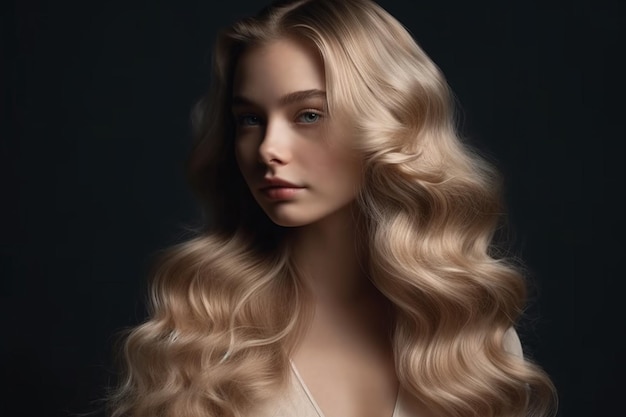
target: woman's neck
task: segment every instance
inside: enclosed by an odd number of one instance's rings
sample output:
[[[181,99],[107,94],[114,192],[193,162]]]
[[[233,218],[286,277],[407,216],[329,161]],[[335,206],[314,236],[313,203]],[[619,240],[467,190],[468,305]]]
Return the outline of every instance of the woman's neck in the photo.
[[[293,254],[296,265],[304,280],[310,289],[315,303],[319,305],[349,305],[362,299],[364,295],[370,294],[373,287],[366,275],[366,260],[361,258],[358,247],[360,239],[364,238],[357,233],[356,217],[351,207],[346,208],[329,216],[318,222],[294,230],[293,243]]]

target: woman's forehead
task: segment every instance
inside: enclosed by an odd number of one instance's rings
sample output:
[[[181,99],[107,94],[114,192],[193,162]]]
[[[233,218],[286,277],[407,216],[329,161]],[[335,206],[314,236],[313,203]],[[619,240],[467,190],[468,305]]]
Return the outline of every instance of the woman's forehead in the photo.
[[[233,95],[246,97],[252,99],[277,100],[294,92],[315,90],[320,91],[325,91],[325,78],[323,61],[315,48],[303,42],[286,38],[253,47],[245,51],[238,60],[234,73]]]

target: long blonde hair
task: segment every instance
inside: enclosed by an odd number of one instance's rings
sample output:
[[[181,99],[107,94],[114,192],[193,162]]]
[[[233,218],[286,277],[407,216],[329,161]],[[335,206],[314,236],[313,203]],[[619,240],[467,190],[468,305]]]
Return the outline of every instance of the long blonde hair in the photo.
[[[363,253],[371,280],[393,305],[393,349],[399,383],[437,415],[455,417],[547,416],[555,406],[555,388],[539,365],[507,353],[502,343],[506,331],[517,324],[526,300],[526,284],[518,269],[493,253],[493,236],[502,219],[500,184],[496,170],[460,139],[456,131],[452,95],[442,73],[398,21],[371,0],[299,0],[278,2],[253,17],[242,19],[219,35],[215,48],[211,89],[194,111],[196,143],[189,160],[189,180],[206,207],[207,227],[198,236],[167,251],[156,266],[151,286],[149,319],[126,334],[123,347],[124,373],[111,401],[112,416],[246,416],[256,404],[273,396],[287,382],[289,353],[305,323],[308,310],[308,294],[290,260],[284,229],[273,224],[255,203],[238,171],[233,152],[233,124],[230,107],[234,67],[243,51],[282,37],[294,37],[315,46],[324,60],[329,113],[346,112],[359,132],[355,149],[365,160],[365,183],[357,200],[362,217]]]

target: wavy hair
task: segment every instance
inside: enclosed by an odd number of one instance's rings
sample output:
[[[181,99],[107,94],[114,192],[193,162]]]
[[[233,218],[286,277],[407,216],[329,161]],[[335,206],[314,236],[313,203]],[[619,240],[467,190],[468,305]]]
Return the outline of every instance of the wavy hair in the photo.
[[[519,269],[494,251],[494,235],[502,219],[501,183],[495,169],[459,137],[455,124],[454,100],[442,73],[399,22],[371,0],[299,0],[276,2],[253,17],[244,18],[220,33],[215,46],[210,92],[196,105],[193,120],[196,141],[188,163],[189,180],[206,209],[206,227],[195,237],[166,251],[156,266],[151,285],[149,319],[126,334],[123,346],[124,375],[111,399],[112,417],[243,416],[255,405],[273,395],[288,381],[289,353],[307,321],[310,305],[307,291],[290,260],[285,230],[271,222],[254,201],[238,170],[233,151],[234,124],[230,112],[234,69],[242,52],[280,38],[293,37],[316,47],[324,61],[329,114],[347,113],[358,132],[354,150],[363,156],[365,180],[357,201],[361,216],[362,249],[369,277],[393,306],[392,344],[399,384],[437,415],[453,417],[486,417],[545,416],[554,411],[557,395],[548,375],[534,362],[506,352],[504,334],[520,320],[526,300],[526,284]]]

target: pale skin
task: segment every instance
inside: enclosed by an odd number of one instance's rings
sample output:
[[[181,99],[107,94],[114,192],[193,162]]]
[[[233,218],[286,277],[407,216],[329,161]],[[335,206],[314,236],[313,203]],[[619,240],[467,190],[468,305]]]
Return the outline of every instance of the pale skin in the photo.
[[[347,119],[328,115],[324,93],[326,88],[323,63],[314,49],[299,41],[281,39],[247,50],[239,61],[235,73],[233,113],[237,121],[236,157],[243,176],[260,206],[275,223],[292,228],[294,258],[312,292],[315,311],[311,323],[291,358],[315,400],[326,417],[391,417],[396,401],[398,386],[388,332],[390,324],[385,313],[385,299],[364,276],[356,253],[353,211],[354,200],[362,182],[361,162],[349,145],[353,137]],[[262,188],[275,179],[287,180],[293,186],[276,188],[272,192]]]

